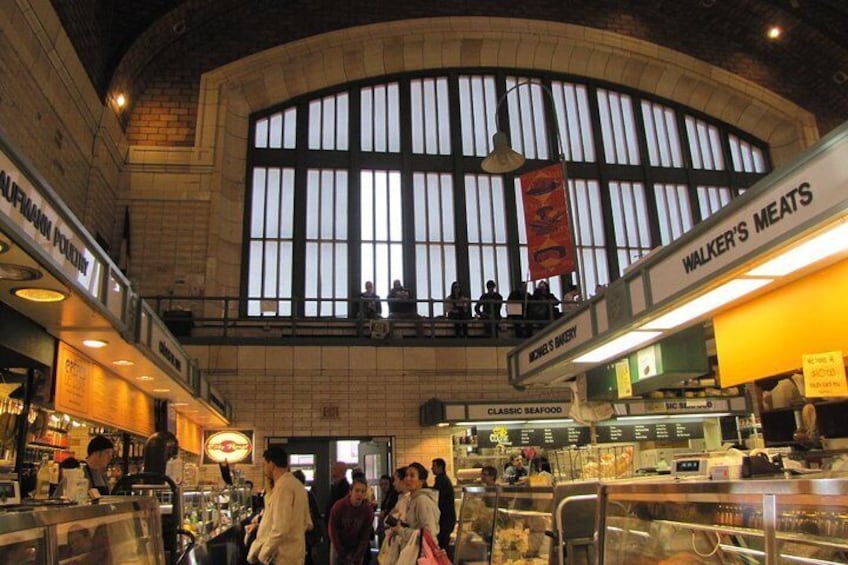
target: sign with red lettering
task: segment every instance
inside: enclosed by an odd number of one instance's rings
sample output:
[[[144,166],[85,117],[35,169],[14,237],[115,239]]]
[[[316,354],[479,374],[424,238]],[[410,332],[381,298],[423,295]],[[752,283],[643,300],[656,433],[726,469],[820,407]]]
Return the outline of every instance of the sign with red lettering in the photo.
[[[522,175],[520,179],[528,247],[529,267],[532,281],[572,272],[575,268],[575,252],[573,244],[567,205],[565,198],[563,166],[559,163]]]
[[[232,464],[238,463],[253,464],[253,430],[226,430],[215,432],[211,431],[203,433],[206,437],[204,443],[203,464],[227,463]]]

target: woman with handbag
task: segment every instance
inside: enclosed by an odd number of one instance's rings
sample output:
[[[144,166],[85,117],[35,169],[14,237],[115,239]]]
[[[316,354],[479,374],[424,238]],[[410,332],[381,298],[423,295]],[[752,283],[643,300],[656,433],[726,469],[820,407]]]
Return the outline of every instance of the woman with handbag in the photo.
[[[421,550],[421,537],[423,529],[428,531],[434,539],[438,537],[439,527],[438,491],[425,487],[429,471],[421,464],[415,461],[406,468],[405,485],[410,497],[405,520],[391,524],[391,530],[400,543],[400,554],[395,562],[380,565],[415,565]]]

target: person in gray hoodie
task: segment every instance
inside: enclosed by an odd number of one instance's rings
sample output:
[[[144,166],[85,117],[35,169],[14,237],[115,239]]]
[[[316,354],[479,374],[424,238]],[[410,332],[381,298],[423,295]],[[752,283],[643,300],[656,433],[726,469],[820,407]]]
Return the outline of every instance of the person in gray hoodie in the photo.
[[[411,497],[407,508],[405,520],[392,527],[393,531],[402,537],[402,547],[414,530],[428,530],[432,536],[434,540],[438,538],[440,513],[438,506],[438,491],[426,487],[428,471],[422,464],[415,462],[409,465],[406,470],[405,485]]]

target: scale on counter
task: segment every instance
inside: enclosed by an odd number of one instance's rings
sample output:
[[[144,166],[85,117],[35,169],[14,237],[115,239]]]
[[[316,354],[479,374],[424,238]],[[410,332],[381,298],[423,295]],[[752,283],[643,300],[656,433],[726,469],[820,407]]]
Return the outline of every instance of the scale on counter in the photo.
[[[19,505],[21,502],[20,489],[20,482],[17,480],[17,476],[13,474],[6,474],[4,475],[0,475],[0,506],[8,506]]]
[[[743,454],[734,450],[728,451],[717,451],[708,453],[688,454],[682,454],[674,458],[671,467],[673,476],[680,478],[693,478],[723,480],[737,479],[741,477]]]

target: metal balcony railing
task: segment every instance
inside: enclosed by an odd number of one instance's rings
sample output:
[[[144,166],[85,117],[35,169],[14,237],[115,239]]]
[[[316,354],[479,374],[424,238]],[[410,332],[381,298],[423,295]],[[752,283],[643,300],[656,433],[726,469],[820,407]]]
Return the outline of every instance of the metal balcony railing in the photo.
[[[359,298],[341,299],[266,299],[224,296],[185,296],[169,295],[144,298],[154,308],[172,332],[183,341],[192,343],[249,340],[275,340],[291,338],[311,338],[316,341],[362,339],[373,345],[374,341],[402,338],[474,340],[481,345],[491,340],[510,342],[525,339],[560,316],[559,309],[547,301],[503,302],[498,310],[499,318],[494,320],[475,316],[472,308],[478,301],[469,301],[471,313],[466,319],[446,316],[444,301],[431,299],[398,301],[381,299],[382,313],[379,317],[368,318],[363,315],[365,300]],[[574,306],[565,304],[566,311]]]

